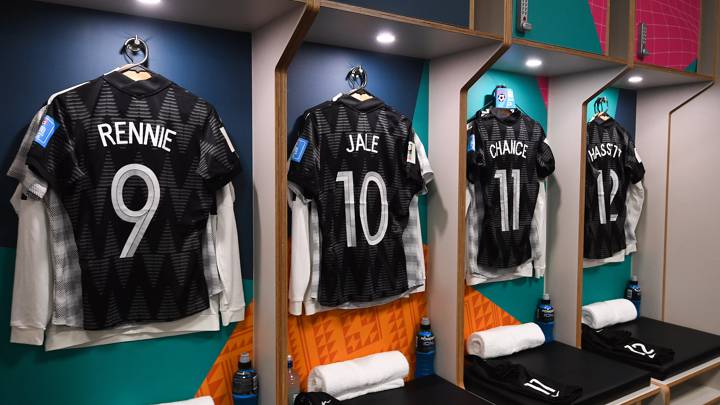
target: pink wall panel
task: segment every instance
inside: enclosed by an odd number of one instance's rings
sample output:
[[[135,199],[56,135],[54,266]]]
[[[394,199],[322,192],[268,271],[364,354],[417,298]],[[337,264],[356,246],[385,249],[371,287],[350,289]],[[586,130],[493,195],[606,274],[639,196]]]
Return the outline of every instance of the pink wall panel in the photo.
[[[698,58],[698,52],[700,25],[701,0],[637,0],[636,24],[645,23],[648,27],[648,48],[651,54],[641,59],[636,56],[637,61],[680,70],[685,70]],[[636,42],[639,34],[639,28],[636,34]]]

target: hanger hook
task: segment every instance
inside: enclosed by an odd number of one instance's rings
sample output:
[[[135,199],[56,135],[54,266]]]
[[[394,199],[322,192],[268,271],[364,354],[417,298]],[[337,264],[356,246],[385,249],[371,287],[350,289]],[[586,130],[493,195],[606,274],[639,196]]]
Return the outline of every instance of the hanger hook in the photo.
[[[357,90],[359,89],[363,89],[366,87],[368,79],[367,78],[367,73],[365,69],[361,65],[357,65],[350,70],[346,76],[346,80],[351,89]]]
[[[124,43],[122,47],[121,52],[124,56],[130,60],[133,65],[146,65],[149,57],[149,47],[146,41],[141,38],[136,34],[132,37],[128,38]],[[144,56],[140,62],[135,62],[133,56],[142,51]]]

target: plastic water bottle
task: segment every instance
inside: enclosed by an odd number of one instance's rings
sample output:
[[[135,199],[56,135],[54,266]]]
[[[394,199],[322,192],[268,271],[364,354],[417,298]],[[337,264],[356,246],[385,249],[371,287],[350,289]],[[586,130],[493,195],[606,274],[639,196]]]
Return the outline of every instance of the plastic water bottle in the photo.
[[[631,301],[635,305],[637,312],[638,317],[640,316],[641,298],[641,290],[639,284],[637,275],[633,275],[627,285],[625,293],[625,298]]]
[[[299,377],[293,368],[293,357],[290,355],[288,355],[287,360],[288,374],[287,372],[288,392],[288,405],[294,405],[295,400],[296,396],[300,393],[300,381]]]
[[[551,303],[549,294],[545,293],[536,310],[536,323],[539,325],[545,336],[545,342],[548,343],[554,341],[554,309]]]
[[[428,317],[423,317],[421,321],[420,329],[416,337],[416,362],[415,377],[417,378],[436,374],[435,373],[434,368],[434,362],[436,350],[436,344],[435,337],[431,330],[430,321]]]
[[[249,353],[242,353],[238,365],[238,369],[233,378],[233,401],[234,405],[258,405],[258,390],[257,373],[252,367]]]

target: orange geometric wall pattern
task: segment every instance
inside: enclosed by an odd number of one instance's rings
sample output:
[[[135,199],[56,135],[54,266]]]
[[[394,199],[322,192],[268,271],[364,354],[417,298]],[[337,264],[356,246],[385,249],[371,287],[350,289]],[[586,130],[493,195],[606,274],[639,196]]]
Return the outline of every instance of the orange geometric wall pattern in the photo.
[[[212,396],[216,405],[233,405],[232,392],[232,378],[237,369],[237,366],[240,355],[244,352],[249,352],[253,359],[253,324],[254,302],[251,302],[247,308],[245,314],[245,319],[241,322],[237,323],[231,335],[209,371],[195,395],[196,397],[205,396]]]
[[[427,302],[425,293],[416,293],[405,299],[401,299],[385,305],[365,309],[345,310],[333,310],[309,316],[288,316],[288,350],[294,359],[294,367],[301,379],[301,388],[306,390],[308,374],[315,366],[352,359],[375,353],[395,350],[402,351],[410,364],[410,377],[414,374],[415,336],[419,327],[421,317],[425,316]],[[428,250],[425,247],[426,264]]]
[[[468,336],[474,332],[500,326],[520,324],[519,321],[480,293],[470,287],[466,287],[464,297],[464,342]]]

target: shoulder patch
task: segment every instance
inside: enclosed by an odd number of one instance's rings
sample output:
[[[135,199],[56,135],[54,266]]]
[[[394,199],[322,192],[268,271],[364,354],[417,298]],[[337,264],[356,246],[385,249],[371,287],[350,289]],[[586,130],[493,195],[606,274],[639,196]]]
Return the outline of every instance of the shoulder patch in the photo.
[[[297,163],[300,163],[309,143],[307,139],[302,138],[298,138],[291,155],[291,160]]]
[[[45,148],[52,137],[57,128],[57,123],[50,115],[45,115],[36,135],[34,141],[40,145]]]

